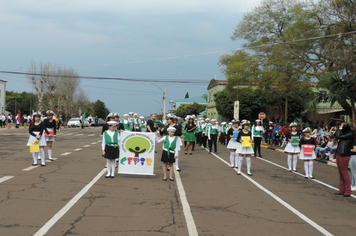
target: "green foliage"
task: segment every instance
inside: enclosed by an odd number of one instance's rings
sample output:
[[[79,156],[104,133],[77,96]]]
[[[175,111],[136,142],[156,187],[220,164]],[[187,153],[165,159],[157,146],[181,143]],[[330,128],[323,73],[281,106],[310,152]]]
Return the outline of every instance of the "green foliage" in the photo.
[[[267,110],[268,106],[265,99],[253,90],[249,89],[241,96],[240,103],[240,108],[239,112],[240,120],[245,119],[249,119],[247,120],[253,121],[258,118],[259,113]]]
[[[197,115],[206,109],[206,105],[199,104],[195,102],[192,104],[187,104],[179,106],[175,113],[176,116],[183,117],[183,118],[187,116],[188,115]]]
[[[88,114],[92,113],[91,114],[100,117],[98,118],[102,118],[105,119],[109,113],[109,111],[106,107],[104,103],[105,102],[103,102],[99,100],[98,100],[91,106],[93,110],[93,111],[89,113],[86,114]]]
[[[32,110],[36,110],[37,109],[35,105],[37,102],[37,97],[35,94],[31,93],[24,92],[20,93],[11,91],[6,91],[6,110],[13,114],[17,114],[18,110],[20,110],[21,114],[32,114]]]
[[[216,108],[219,114],[231,120],[234,118],[234,102],[232,102],[229,98],[226,90],[222,90],[214,94],[214,101],[216,105]]]
[[[188,91],[185,96],[185,100],[187,98],[189,98],[189,96]]]

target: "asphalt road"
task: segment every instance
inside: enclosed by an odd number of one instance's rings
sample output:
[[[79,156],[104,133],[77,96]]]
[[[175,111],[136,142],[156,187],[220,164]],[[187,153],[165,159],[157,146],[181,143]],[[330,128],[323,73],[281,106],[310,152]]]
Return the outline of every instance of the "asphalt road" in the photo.
[[[355,195],[349,198],[333,195],[338,185],[338,174],[336,168],[318,162],[314,162],[314,180],[304,180],[303,163],[299,160],[296,174],[286,171],[286,154],[266,149],[262,150],[263,158],[252,158],[252,177],[236,174],[236,169],[229,167],[229,151],[222,145],[218,145],[218,155],[212,155],[199,146],[191,156],[180,152],[180,166],[182,170],[174,181],[162,182],[163,175],[160,160],[160,145],[156,146],[155,176],[118,175],[113,179],[105,179],[105,159],[101,157],[101,141],[100,130],[95,128],[82,130],[64,128],[58,134],[57,140],[53,146],[53,157],[58,159],[53,162],[47,162],[45,167],[39,166],[25,170],[32,165],[32,158],[27,146],[28,132],[24,129],[0,129],[0,235],[168,235],[194,235],[194,231],[201,235],[355,235],[356,203]],[[243,166],[243,173],[247,173],[245,160]],[[182,203],[182,199],[186,199],[188,204]]]

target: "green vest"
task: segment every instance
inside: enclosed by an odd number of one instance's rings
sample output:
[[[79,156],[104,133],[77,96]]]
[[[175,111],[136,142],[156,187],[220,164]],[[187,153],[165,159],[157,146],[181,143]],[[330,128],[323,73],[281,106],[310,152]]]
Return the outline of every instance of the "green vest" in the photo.
[[[118,131],[115,131],[113,138],[111,138],[111,137],[107,132],[107,131],[104,132],[105,140],[106,145],[111,146],[113,146],[115,148],[117,147],[118,139]]]
[[[254,131],[253,129],[254,134],[253,132],[254,136],[262,136],[262,132],[261,131],[257,131],[256,128],[256,126],[254,126]]]
[[[212,125],[210,125],[210,134],[218,134],[218,133],[216,128],[212,128]],[[216,126],[215,125],[215,127],[216,127]]]
[[[123,119],[122,123],[124,127],[124,130],[131,130],[129,121],[126,125],[124,122],[124,121]]]
[[[169,137],[167,134],[164,144],[164,151],[165,149],[168,153],[168,149],[170,153],[174,153],[175,148],[176,148],[177,137],[176,135],[172,143],[170,144],[169,140],[168,136]]]
[[[201,133],[202,132],[201,125],[198,125],[197,129],[196,127],[196,133]]]

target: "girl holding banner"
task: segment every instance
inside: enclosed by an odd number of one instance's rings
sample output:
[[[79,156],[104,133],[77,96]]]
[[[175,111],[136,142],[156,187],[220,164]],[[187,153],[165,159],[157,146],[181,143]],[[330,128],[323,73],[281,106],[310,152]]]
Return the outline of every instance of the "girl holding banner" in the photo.
[[[169,127],[167,130],[168,134],[169,135],[165,136],[158,140],[158,138],[156,135],[156,141],[157,143],[164,142],[163,145],[163,150],[161,160],[163,163],[163,172],[164,176],[163,181],[167,181],[167,165],[168,163],[171,170],[173,167],[173,163],[175,163],[175,159],[177,159],[179,155],[180,147],[182,144],[180,137],[176,136],[174,136],[176,130],[177,129],[173,127]],[[170,171],[170,181],[174,181],[173,175],[173,171]]]
[[[37,166],[38,165],[37,160],[40,159],[41,161],[41,166],[45,166],[45,160],[44,155],[39,158],[39,155],[42,149],[43,154],[43,147],[46,146],[46,142],[44,136],[42,135],[44,130],[44,126],[41,120],[41,113],[36,111],[33,115],[33,122],[30,123],[29,128],[29,132],[30,136],[27,143],[27,146],[36,145],[38,144],[40,149],[39,152],[32,152],[33,160],[33,166]]]
[[[54,112],[50,110],[46,112],[47,119],[44,120],[45,132],[45,138],[47,143],[48,151],[48,158],[50,161],[54,161],[52,158],[52,144],[54,140],[55,142],[56,132],[56,122],[53,118]],[[40,155],[43,155],[43,159],[45,156],[43,149]],[[41,157],[42,159],[42,156]]]
[[[301,133],[297,131],[297,123],[293,122],[290,125],[291,131],[286,134],[286,139],[288,142],[288,143],[284,151],[285,152],[288,154],[287,160],[289,172],[293,172],[291,171],[297,172],[296,167],[297,166],[298,154],[300,153],[300,149],[299,145]],[[292,158],[293,160],[293,170],[292,167]]]
[[[248,175],[252,176],[251,171],[250,173],[251,165],[251,156],[254,152],[251,143],[252,143],[251,136],[251,131],[249,131],[250,122],[246,120],[243,120],[242,125],[242,131],[239,132],[237,140],[239,140],[240,143],[241,141],[241,147],[235,152],[239,153],[238,162],[238,170],[237,175],[241,175],[241,169],[244,155],[246,156],[247,172]]]
[[[314,150],[316,146],[316,144],[315,139],[310,136],[312,130],[308,127],[303,130],[304,137],[300,140],[299,146],[301,147],[301,149],[299,159],[304,160],[305,179],[314,179],[313,174],[312,176],[313,170],[313,159],[316,159],[316,156]]]
[[[115,121],[108,121],[107,123],[109,129],[103,133],[102,144],[102,156],[107,159],[107,174],[104,178],[114,178],[115,176],[115,160],[120,158],[119,157],[119,147],[120,137],[119,133],[116,129],[117,122]]]
[[[239,150],[241,146],[241,143],[237,141],[238,135],[240,131],[239,126],[239,121],[237,120],[232,120],[233,127],[228,130],[227,135],[230,139],[228,143],[227,148],[230,149],[230,158],[231,168],[233,168],[238,167],[239,153],[235,151],[238,150]]]

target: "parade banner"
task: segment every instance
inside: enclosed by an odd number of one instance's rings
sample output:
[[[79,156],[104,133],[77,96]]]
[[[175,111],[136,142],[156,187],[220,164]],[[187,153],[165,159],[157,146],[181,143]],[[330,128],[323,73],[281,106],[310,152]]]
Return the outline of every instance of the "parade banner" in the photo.
[[[120,154],[118,172],[120,174],[148,175],[154,175],[154,165],[155,145],[156,133],[134,132],[128,132],[124,131],[126,132],[121,133]]]

